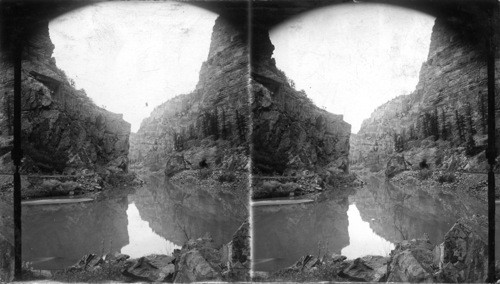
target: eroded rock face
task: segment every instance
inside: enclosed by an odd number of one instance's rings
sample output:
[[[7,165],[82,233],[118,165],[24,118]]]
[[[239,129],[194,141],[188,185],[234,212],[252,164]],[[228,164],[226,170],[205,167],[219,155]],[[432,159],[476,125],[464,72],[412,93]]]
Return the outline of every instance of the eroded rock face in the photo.
[[[250,243],[249,222],[245,221],[238,229],[233,236],[231,241],[228,245],[228,262],[227,264],[228,268],[227,277],[235,281],[250,281],[250,276],[249,274],[251,266]]]
[[[387,272],[387,265],[390,259],[386,257],[369,255],[361,258],[358,258],[351,262],[349,266],[343,270],[340,274],[343,277],[351,281],[364,282],[381,282],[385,280]]]
[[[129,267],[125,269],[122,273],[126,276],[136,280],[148,281],[153,282],[172,282],[175,272],[174,257],[169,256],[165,255],[151,255],[139,258]]]
[[[256,28],[253,30],[252,53],[252,73],[251,90],[253,98],[252,106],[253,120],[253,129],[252,140],[254,148],[252,156],[254,172],[267,174],[278,173],[285,173],[289,174],[300,170],[309,169],[313,170],[319,167],[332,167],[347,171],[349,166],[348,157],[349,149],[350,125],[343,121],[342,115],[331,114],[319,108],[301,91],[297,91],[291,87],[285,74],[277,68],[272,55],[274,48],[269,38],[268,31]]]
[[[54,47],[50,40],[48,29],[48,23],[42,25],[37,35],[31,38],[30,47],[26,52],[22,64],[22,146],[24,155],[23,168],[24,172],[61,173],[72,173],[83,169],[102,170],[113,172],[123,172],[128,170],[128,157],[130,124],[124,121],[121,114],[115,114],[96,106],[83,90],[76,90],[70,83],[63,71],[57,68],[52,54]],[[1,67],[0,78],[0,91],[2,95],[0,102],[0,142],[1,168],[8,172],[11,166],[10,153],[13,131],[13,67],[6,64]]]
[[[212,280],[213,281],[222,280],[221,258],[222,259],[220,251],[216,248],[211,239],[205,238],[199,238],[201,239],[188,241],[182,248],[179,254],[179,259],[176,263],[176,270],[177,272],[173,283],[181,283]]]
[[[391,157],[390,157],[386,167],[385,175],[389,178],[390,178],[399,173],[403,171],[407,170],[407,163],[403,155],[395,155]]]
[[[144,119],[137,134],[131,137],[131,145],[130,156],[132,162],[145,166],[152,170],[163,170],[167,161],[166,175],[171,175],[184,169],[196,169],[203,167],[237,170],[243,170],[248,162],[247,138],[249,117],[248,98],[247,90],[249,77],[248,66],[248,46],[246,42],[246,28],[244,23],[235,23],[220,17],[216,20],[213,30],[208,58],[201,66],[199,81],[194,91],[189,94],[180,95],[169,100],[155,109],[148,118]]]
[[[408,95],[400,96],[378,107],[369,118],[364,121],[351,147],[350,159],[353,164],[361,164],[373,171],[378,171],[384,169],[389,157],[395,152],[402,153],[413,168],[417,168],[422,160],[426,158],[432,169],[486,171],[486,158],[484,154],[487,134],[487,67],[484,49],[484,41],[477,37],[483,32],[481,13],[468,14],[453,16],[441,16],[436,19],[433,29],[428,57],[421,67],[419,81],[414,92]],[[496,82],[500,82],[500,75],[497,74]]]
[[[488,241],[487,232],[488,224],[486,216],[475,216],[460,219],[445,236],[444,241],[437,249],[441,270],[441,275],[443,282],[486,282],[487,274],[487,260],[488,252],[487,239]]]
[[[434,261],[434,256],[433,251],[434,247],[428,240],[422,239],[415,239],[410,241],[403,241],[397,245],[395,249],[391,253],[390,261],[388,265],[388,273],[387,282],[434,282],[433,274],[437,267]]]

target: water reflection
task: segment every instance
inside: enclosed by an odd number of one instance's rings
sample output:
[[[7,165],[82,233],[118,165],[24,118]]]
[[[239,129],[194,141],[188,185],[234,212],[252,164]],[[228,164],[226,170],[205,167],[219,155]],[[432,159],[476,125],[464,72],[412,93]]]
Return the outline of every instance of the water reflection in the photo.
[[[349,237],[349,245],[342,249],[341,254],[345,256],[349,259],[355,259],[355,258],[367,255],[377,255],[388,256],[390,252],[395,248],[394,244],[381,237],[370,228],[370,223],[362,220],[360,213],[355,204],[351,204],[347,212],[349,223],[348,229]]]
[[[146,178],[147,184],[128,194],[121,192],[107,193],[105,197],[92,202],[72,204],[23,206],[23,260],[31,262],[35,269],[60,269],[76,263],[83,255],[90,253],[101,254],[120,251],[134,257],[138,257],[154,253],[161,254],[169,254],[183,243],[187,237],[197,237],[209,232],[219,244],[228,242],[233,234],[246,217],[246,208],[233,201],[238,200],[232,193],[211,193],[177,187],[165,181],[163,175]]]
[[[432,243],[437,244],[442,242],[445,234],[460,217],[476,214],[486,215],[487,209],[484,201],[455,191],[451,188],[445,189],[439,187],[422,190],[414,186],[396,187],[390,183],[374,177],[368,180],[368,184],[347,198],[339,197],[332,194],[324,194],[315,203],[283,206],[266,206],[254,208],[254,238],[255,270],[270,271],[286,267],[292,264],[305,254],[321,255],[327,252],[342,253],[350,258],[354,258],[370,254],[387,255],[396,243],[405,239],[419,238],[426,234]]]
[[[372,230],[385,239],[393,243],[408,239],[419,238],[426,234],[431,242],[435,244],[441,243],[445,234],[459,218],[476,214],[487,215],[487,209],[485,205],[485,201],[459,193],[451,188],[430,187],[424,190],[415,186],[397,187],[386,181],[375,178],[371,178],[366,186],[350,198],[351,203],[355,203],[363,220],[369,223]]]
[[[153,231],[164,238],[178,244],[184,243],[187,238],[197,238],[209,234],[217,245],[229,242],[232,235],[247,217],[247,211],[246,196],[239,196],[235,193],[229,192],[214,192],[178,187],[162,177],[152,176],[147,180],[148,186],[138,191],[132,198],[140,212],[142,219],[148,222]]]
[[[34,268],[41,269],[57,269],[76,263],[84,254],[95,253],[101,254],[118,251],[129,242],[127,228],[128,221],[126,212],[128,203],[127,196],[87,203],[56,205],[23,206],[22,226],[23,232],[23,260],[31,262]]]
[[[349,244],[347,211],[349,206],[347,198],[336,199],[331,195],[321,201],[310,203],[295,205],[265,206],[255,207],[253,215],[254,225],[254,270],[270,271],[291,265],[305,254],[311,254],[340,253],[341,249]]]
[[[164,254],[168,255],[172,254],[174,249],[180,248],[182,244],[175,244],[157,234],[150,228],[149,223],[141,219],[139,211],[134,203],[130,203],[127,210],[127,214],[129,222],[127,230],[129,237],[129,243],[121,249],[121,253],[126,254],[133,258],[151,254]]]

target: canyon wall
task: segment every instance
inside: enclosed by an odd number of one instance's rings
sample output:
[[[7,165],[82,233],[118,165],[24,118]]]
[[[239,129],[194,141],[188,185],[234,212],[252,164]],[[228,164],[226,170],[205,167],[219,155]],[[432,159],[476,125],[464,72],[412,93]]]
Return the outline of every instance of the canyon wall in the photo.
[[[403,155],[408,168],[418,168],[421,162],[425,161],[431,168],[451,170],[486,171],[487,167],[486,158],[488,108],[487,103],[487,63],[484,42],[484,28],[479,24],[481,20],[473,17],[450,17],[442,16],[436,18],[431,37],[431,43],[427,59],[421,67],[419,81],[414,92],[408,95],[400,96],[378,107],[369,118],[364,121],[358,134],[353,136],[350,155],[351,163],[361,165],[373,171],[379,171],[385,167],[389,158],[395,154]],[[500,82],[500,77],[497,70],[497,83]]]
[[[65,173],[70,174],[86,169],[98,171],[117,172],[127,171],[129,142],[130,124],[123,120],[122,115],[112,113],[96,106],[83,90],[76,90],[71,82],[61,70],[57,68],[55,60],[52,56],[54,48],[49,36],[48,23],[44,23],[36,34],[26,45],[23,55],[22,70],[22,142],[23,158],[22,171],[29,173]],[[5,59],[0,68],[0,91],[2,95],[0,102],[0,156],[1,171],[6,173],[11,172],[12,163],[10,155],[13,139],[13,89],[14,67]],[[4,53],[1,58],[7,58]]]
[[[255,27],[252,34],[252,64],[251,68],[252,76],[251,87],[253,98],[252,104],[253,126],[252,140],[254,148],[252,158],[254,172],[266,174],[291,174],[305,170],[315,170],[321,167],[339,169],[346,172],[349,166],[348,156],[349,150],[350,125],[343,120],[343,116],[330,113],[317,107],[306,95],[303,91],[297,91],[289,84],[289,80],[284,73],[278,69],[272,56],[274,48],[269,38],[268,30]]]
[[[138,166],[149,168],[154,171],[162,169],[169,176],[186,169],[195,169],[203,167],[238,170],[243,170],[248,162],[248,148],[249,98],[247,90],[249,77],[248,67],[249,63],[249,57],[245,24],[232,22],[220,17],[216,20],[213,30],[208,58],[201,66],[199,81],[193,93],[179,95],[156,107],[148,118],[144,119],[138,132],[131,136],[130,160]]]

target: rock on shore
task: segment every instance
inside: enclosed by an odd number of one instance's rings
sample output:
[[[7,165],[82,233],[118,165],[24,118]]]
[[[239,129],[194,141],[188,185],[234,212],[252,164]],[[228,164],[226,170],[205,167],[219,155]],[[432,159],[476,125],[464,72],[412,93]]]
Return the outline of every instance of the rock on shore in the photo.
[[[111,271],[121,269],[121,275],[109,275],[114,279],[92,279],[96,281],[110,280],[133,281],[164,282],[182,283],[206,281],[249,281],[250,258],[249,225],[247,220],[240,227],[233,236],[231,241],[221,247],[217,246],[210,237],[204,237],[187,241],[180,250],[176,248],[172,256],[164,255],[150,255],[130,260],[128,255],[117,253],[100,256],[93,254],[86,255],[76,264],[67,269],[65,273],[73,274],[72,279],[78,279],[79,275],[97,273],[105,268]]]
[[[257,272],[258,280],[271,281],[278,279],[284,281],[293,279],[282,278],[282,275],[292,272],[301,274],[306,281],[309,277],[315,280],[332,281],[393,282],[419,282],[444,283],[449,282],[458,283],[481,283],[486,281],[487,273],[487,217],[474,215],[475,216],[459,219],[455,224],[446,234],[442,243],[434,246],[426,237],[419,239],[406,240],[397,244],[388,257],[378,256],[366,256],[352,260],[346,260],[346,257],[334,254],[318,258],[310,255],[302,258],[293,266],[269,275]],[[322,270],[331,272],[326,279],[324,274],[320,274]],[[296,278],[297,274],[289,274]]]

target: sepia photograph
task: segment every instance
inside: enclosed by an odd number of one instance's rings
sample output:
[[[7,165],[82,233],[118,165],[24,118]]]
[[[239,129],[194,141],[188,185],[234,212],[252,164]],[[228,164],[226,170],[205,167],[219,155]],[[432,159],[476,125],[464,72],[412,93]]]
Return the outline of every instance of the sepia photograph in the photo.
[[[165,282],[376,282],[493,283],[500,279],[500,250],[495,244],[500,226],[500,200],[498,155],[500,142],[500,74],[500,17],[498,0],[405,1],[351,0],[193,0],[178,1],[5,0],[0,5],[0,282],[96,283]]]

